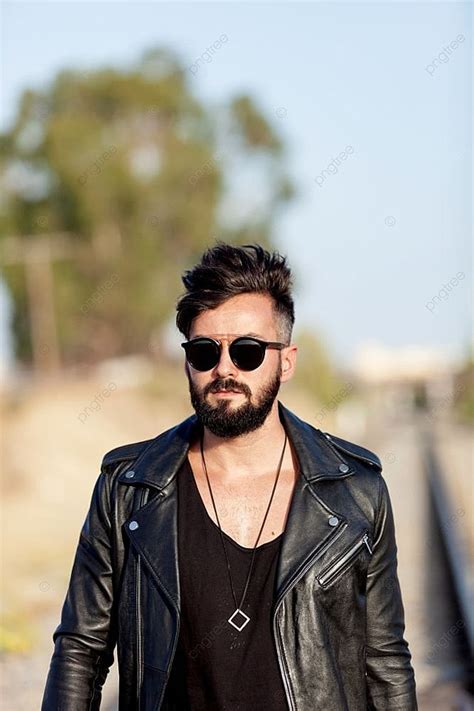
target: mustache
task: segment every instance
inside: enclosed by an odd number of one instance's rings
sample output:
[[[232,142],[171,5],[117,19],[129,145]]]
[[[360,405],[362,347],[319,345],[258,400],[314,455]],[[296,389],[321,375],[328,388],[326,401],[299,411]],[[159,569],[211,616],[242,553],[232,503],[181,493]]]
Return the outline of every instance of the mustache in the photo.
[[[228,379],[227,380],[217,379],[207,387],[205,394],[212,392],[212,393],[216,392],[220,390],[234,390],[248,395],[249,391],[247,387],[242,384],[239,384],[232,380]]]

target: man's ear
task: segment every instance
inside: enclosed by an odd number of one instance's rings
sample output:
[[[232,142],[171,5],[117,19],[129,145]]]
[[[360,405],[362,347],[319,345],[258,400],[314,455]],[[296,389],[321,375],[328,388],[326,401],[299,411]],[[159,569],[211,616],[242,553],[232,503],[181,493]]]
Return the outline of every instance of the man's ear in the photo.
[[[296,367],[297,351],[298,349],[296,345],[292,344],[285,348],[282,356],[281,375],[281,382],[285,382],[289,380],[293,377]]]

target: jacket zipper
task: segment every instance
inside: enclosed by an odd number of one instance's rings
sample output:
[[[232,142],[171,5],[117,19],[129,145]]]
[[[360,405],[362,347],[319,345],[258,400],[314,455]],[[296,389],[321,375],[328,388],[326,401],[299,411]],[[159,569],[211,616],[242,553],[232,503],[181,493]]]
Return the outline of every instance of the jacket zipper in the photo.
[[[140,711],[141,705],[141,689],[143,680],[142,649],[141,622],[141,554],[137,552],[136,586],[135,595],[136,616],[137,624],[137,697],[138,711]],[[146,503],[148,494],[148,489],[144,487],[140,497],[140,508]]]
[[[180,611],[177,611],[177,622],[174,641],[173,647],[171,652],[169,661],[167,667],[167,678],[165,683],[163,686],[161,694],[157,702],[157,711],[162,708],[163,700],[166,692],[166,688],[169,680],[169,674],[173,664],[179,640],[181,617]],[[164,492],[160,491],[157,494],[158,497],[165,496]]]
[[[181,612],[179,611],[177,615],[177,621],[175,634],[173,647],[171,652],[169,661],[167,667],[167,678],[165,683],[163,687],[161,695],[158,701],[157,711],[162,708],[163,699],[166,692],[166,688],[169,680],[169,675],[171,671],[173,665],[176,652],[179,640],[181,620]]]
[[[308,559],[306,563],[295,575],[289,582],[283,591],[276,605],[273,616],[273,629],[276,646],[278,660],[282,678],[284,683],[287,700],[291,711],[296,711],[296,705],[292,693],[291,683],[288,676],[285,659],[283,660],[280,634],[276,624],[276,614],[288,590],[295,585],[298,581],[307,571],[313,562],[316,555],[320,555],[326,551],[339,537],[348,525],[346,521],[340,528],[338,532],[322,548],[318,548],[312,556]]]
[[[289,589],[295,585],[298,581],[308,570],[314,561],[315,557],[321,555],[327,551],[327,549],[333,545],[347,527],[347,522],[344,522],[340,527],[336,534],[323,546],[317,549],[308,559],[303,567],[298,570],[297,571],[294,576],[288,583],[286,587],[282,592],[275,608],[275,613]]]
[[[327,586],[330,581],[334,578],[345,564],[358,554],[360,548],[365,544],[371,556],[373,552],[368,540],[368,531],[366,531],[361,539],[358,540],[358,541],[342,554],[342,556],[325,571],[318,576],[318,580],[322,587]]]
[[[137,689],[138,711],[140,711],[141,705],[141,689],[143,677],[142,670],[142,659],[141,648],[142,644],[141,639],[141,614],[140,597],[141,577],[140,579],[141,571],[141,556],[138,552],[136,579],[136,607],[137,629],[137,684],[138,688]]]
[[[273,620],[273,628],[276,642],[277,654],[279,664],[283,681],[284,682],[285,692],[288,704],[291,711],[296,711],[296,708],[293,697],[290,683],[287,672],[286,665],[286,661],[282,659],[280,635],[276,625],[276,618],[274,615]]]

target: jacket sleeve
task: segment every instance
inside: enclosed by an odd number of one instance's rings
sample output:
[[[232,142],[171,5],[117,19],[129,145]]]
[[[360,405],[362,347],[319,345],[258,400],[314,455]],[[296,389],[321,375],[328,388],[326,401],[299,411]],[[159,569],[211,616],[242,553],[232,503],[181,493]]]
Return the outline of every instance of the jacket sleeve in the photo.
[[[95,483],[88,512],[81,530],[70,577],[68,589],[63,605],[60,623],[53,633],[54,651],[51,660],[40,711],[97,711],[100,707],[103,685],[114,659],[113,651],[116,641],[116,627],[114,609],[111,545],[110,494],[110,478],[102,471]]]
[[[390,710],[417,711],[416,689],[414,671],[411,664],[411,654],[404,636],[405,626],[403,605],[397,571],[397,548],[392,507],[387,485],[382,475],[380,475],[378,508],[376,516],[372,555],[367,576],[367,616],[366,671],[368,710]]]

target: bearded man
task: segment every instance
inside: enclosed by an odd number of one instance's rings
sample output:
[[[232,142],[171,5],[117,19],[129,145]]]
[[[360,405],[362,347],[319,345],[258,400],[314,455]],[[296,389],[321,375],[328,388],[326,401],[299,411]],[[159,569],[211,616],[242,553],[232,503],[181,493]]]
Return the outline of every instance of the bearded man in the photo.
[[[80,538],[60,622],[53,635],[54,648],[41,711],[89,711],[100,708],[102,688],[117,649],[120,711],[250,711],[254,709],[313,711],[417,710],[415,678],[404,630],[404,612],[397,572],[397,549],[392,508],[379,457],[366,448],[322,431],[302,420],[277,398],[281,386],[295,374],[297,347],[291,340],[294,321],[291,272],[285,257],[256,245],[234,246],[219,241],[182,277],[186,290],[177,303],[176,325],[183,335],[184,365],[194,414],[152,439],[120,446],[105,454]]]

